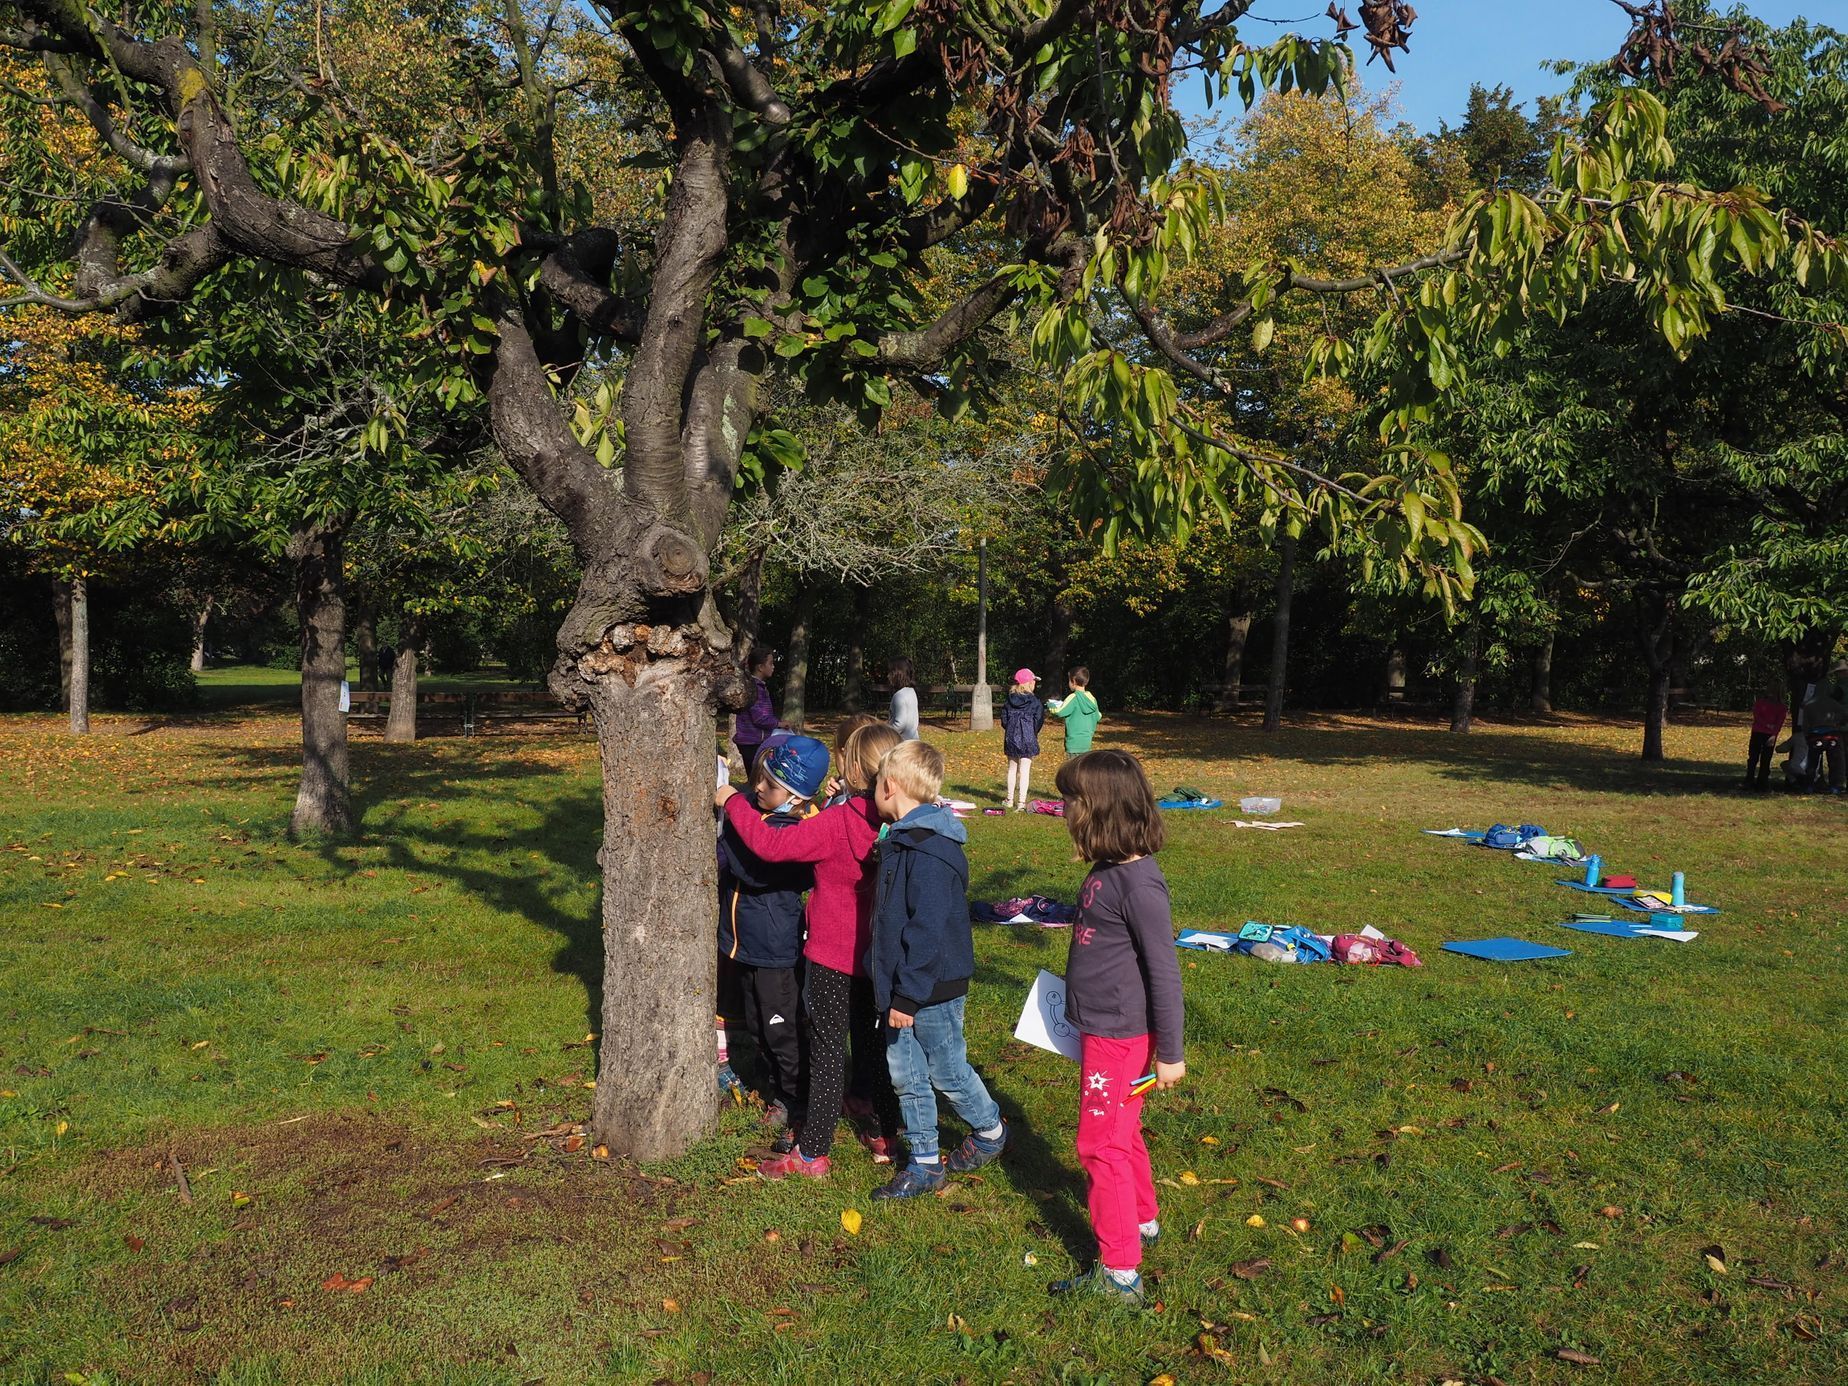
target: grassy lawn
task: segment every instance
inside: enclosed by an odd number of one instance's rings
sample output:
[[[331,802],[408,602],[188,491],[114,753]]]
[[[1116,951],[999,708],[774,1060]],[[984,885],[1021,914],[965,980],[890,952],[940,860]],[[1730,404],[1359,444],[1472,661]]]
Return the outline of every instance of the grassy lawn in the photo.
[[[1075,1069],[1009,1038],[1034,971],[1064,965],[1063,933],[984,928],[969,1015],[971,1051],[1016,1125],[1011,1157],[920,1206],[870,1205],[879,1172],[844,1139],[829,1184],[760,1185],[739,1164],[761,1145],[748,1109],[727,1112],[721,1135],[676,1164],[641,1170],[540,1132],[586,1115],[598,970],[595,747],[584,737],[453,739],[355,748],[364,843],[320,851],[286,843],[297,728],[284,714],[106,718],[80,743],[43,717],[0,720],[0,1380],[49,1382],[1152,1381],[1834,1382],[1848,1378],[1847,1045],[1848,805],[1732,794],[1744,726],[1675,727],[1669,766],[1643,771],[1634,728],[1589,722],[1483,728],[1470,738],[1349,719],[1305,720],[1275,740],[1237,723],[1124,717],[1103,731],[1147,757],[1157,785],[1280,794],[1296,831],[1238,831],[1227,814],[1174,814],[1165,864],[1181,925],[1212,926],[1258,918],[1339,930],[1374,923],[1421,952],[1423,971],[1278,967],[1244,959],[1186,954],[1189,1081],[1148,1107],[1165,1234],[1146,1264],[1160,1309],[1137,1316],[1048,1302],[1043,1284],[1091,1255],[1074,1156]],[[1550,884],[1557,871],[1417,833],[1500,820],[1566,830],[1651,884],[1684,869],[1692,897],[1723,905],[1693,945],[1608,939],[1556,928],[1587,900]],[[975,893],[1070,892],[1081,874],[1054,819],[972,821]],[[939,733],[958,793],[999,795],[999,736]],[[1442,941],[1500,933],[1571,947],[1569,959],[1499,966],[1439,952]]]

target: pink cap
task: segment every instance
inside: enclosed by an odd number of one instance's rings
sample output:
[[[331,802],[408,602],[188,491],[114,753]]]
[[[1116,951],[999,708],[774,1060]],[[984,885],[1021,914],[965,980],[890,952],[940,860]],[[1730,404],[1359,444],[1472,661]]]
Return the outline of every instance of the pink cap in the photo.
[[[1038,677],[1031,669],[1023,667],[1014,672],[1013,681],[1017,685],[1029,682],[1036,682]]]

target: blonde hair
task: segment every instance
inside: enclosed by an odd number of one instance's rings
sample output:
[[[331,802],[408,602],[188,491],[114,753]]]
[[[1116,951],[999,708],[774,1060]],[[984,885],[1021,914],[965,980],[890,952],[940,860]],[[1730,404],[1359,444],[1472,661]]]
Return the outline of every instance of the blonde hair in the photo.
[[[878,779],[890,784],[907,797],[922,803],[935,803],[941,791],[944,773],[944,760],[940,750],[922,741],[903,742],[886,754],[878,770]]]
[[[841,776],[852,790],[863,792],[870,790],[876,782],[884,757],[903,740],[895,729],[883,722],[876,722],[854,729],[847,738],[840,761]]]
[[[839,762],[846,749],[852,734],[863,727],[884,724],[884,719],[867,712],[858,712],[841,719],[836,725],[833,741],[834,758]]]

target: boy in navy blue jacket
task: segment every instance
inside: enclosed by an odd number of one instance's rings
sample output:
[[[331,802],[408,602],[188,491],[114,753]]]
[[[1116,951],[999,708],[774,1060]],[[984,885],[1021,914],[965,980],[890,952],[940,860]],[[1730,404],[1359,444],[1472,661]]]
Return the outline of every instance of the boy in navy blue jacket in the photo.
[[[800,1121],[802,1071],[799,1026],[800,991],[797,970],[803,946],[804,895],[813,885],[813,868],[806,864],[767,864],[745,847],[727,820],[718,841],[720,871],[718,940],[721,955],[735,969],[742,994],[745,1027],[760,1049],[767,1125],[787,1130]],[[762,756],[748,795],[767,823],[782,827],[794,823],[825,781],[829,755],[824,745],[809,737],[792,737]]]
[[[876,787],[874,804],[889,826],[882,841],[868,969],[885,1026],[888,1065],[899,1102],[910,1159],[889,1184],[872,1192],[873,1199],[904,1199],[935,1191],[946,1182],[946,1162],[940,1155],[936,1091],[942,1091],[972,1133],[947,1160],[947,1172],[967,1172],[997,1158],[1008,1136],[998,1106],[967,1061],[963,1009],[975,964],[967,891],[966,831],[949,810],[937,806],[943,775],[942,754],[924,742],[902,743],[884,758]]]

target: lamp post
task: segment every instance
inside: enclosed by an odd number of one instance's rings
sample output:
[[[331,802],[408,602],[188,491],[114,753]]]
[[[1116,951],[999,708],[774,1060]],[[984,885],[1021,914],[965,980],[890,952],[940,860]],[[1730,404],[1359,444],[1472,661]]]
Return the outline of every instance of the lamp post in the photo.
[[[977,680],[971,694],[970,730],[975,731],[987,731],[993,728],[993,691],[987,679],[987,606],[988,592],[986,568],[986,537],[978,539],[978,620],[977,643]]]

